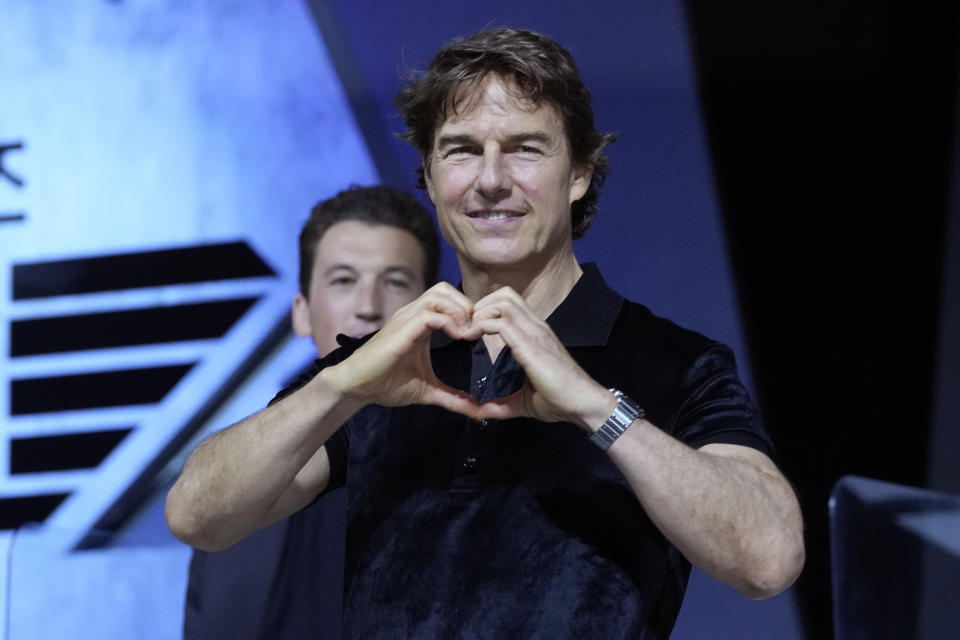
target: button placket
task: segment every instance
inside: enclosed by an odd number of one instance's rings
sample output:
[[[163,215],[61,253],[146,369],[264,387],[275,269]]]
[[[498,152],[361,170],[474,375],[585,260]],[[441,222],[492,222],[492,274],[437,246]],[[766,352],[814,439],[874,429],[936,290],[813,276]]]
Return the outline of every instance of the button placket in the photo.
[[[471,444],[463,457],[461,463],[461,467],[464,471],[471,472],[478,472],[480,464],[479,450],[483,447],[478,438],[479,435],[484,433],[489,423],[486,419],[480,421],[470,420],[470,427],[474,435],[467,440]],[[484,389],[487,382],[487,376],[481,376],[475,380],[474,384],[477,398],[482,398]]]

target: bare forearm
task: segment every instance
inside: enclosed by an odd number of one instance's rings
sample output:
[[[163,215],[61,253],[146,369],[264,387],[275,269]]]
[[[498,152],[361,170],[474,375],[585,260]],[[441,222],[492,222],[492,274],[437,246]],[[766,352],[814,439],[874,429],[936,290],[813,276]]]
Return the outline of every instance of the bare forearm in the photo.
[[[359,406],[344,400],[325,380],[322,372],[303,388],[264,410],[212,436],[199,446],[189,458],[180,477],[167,496],[166,517],[172,532],[186,542],[199,548],[213,550],[226,547],[257,529],[289,514],[308,503],[325,487],[329,477],[329,465],[322,445]]]
[[[788,587],[796,578],[803,564],[804,552],[800,511],[792,489],[766,456],[751,449],[729,445],[708,445],[700,450],[691,449],[646,421],[638,420],[609,449],[610,456],[623,472],[652,520],[664,534],[697,567],[753,598],[770,597]]]
[[[212,550],[226,547],[248,534],[307,505],[329,482],[329,463],[322,445],[346,420],[367,403],[394,406],[413,404],[433,404],[468,415],[474,415],[478,405],[471,395],[443,384],[432,371],[429,352],[430,336],[434,330],[443,330],[453,339],[462,339],[472,302],[447,283],[438,283],[415,301],[398,310],[383,328],[338,364],[326,367],[303,387],[276,404],[209,439],[194,452],[167,498],[166,517],[172,533],[195,547]]]

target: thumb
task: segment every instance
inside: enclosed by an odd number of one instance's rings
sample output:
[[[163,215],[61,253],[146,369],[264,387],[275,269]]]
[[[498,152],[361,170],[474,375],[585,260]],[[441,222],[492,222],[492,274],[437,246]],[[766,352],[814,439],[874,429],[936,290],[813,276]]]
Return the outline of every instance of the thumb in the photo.
[[[439,406],[453,412],[462,414],[472,418],[476,418],[479,405],[474,397],[467,392],[452,388],[438,381],[430,386],[424,394],[422,402],[426,404]]]
[[[526,407],[524,395],[526,391],[524,388],[507,396],[498,398],[494,398],[480,405],[478,411],[478,417],[481,419],[493,419],[500,420],[518,417],[529,417]]]

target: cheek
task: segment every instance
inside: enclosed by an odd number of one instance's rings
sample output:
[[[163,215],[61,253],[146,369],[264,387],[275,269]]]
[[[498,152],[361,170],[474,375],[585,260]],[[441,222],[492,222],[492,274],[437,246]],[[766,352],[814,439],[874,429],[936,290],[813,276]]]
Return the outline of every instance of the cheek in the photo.
[[[436,205],[435,207],[437,226],[441,236],[445,241],[452,244],[456,235],[452,227],[451,218],[452,216],[448,213],[449,209],[447,207]]]
[[[471,176],[471,171],[467,165],[445,166],[435,170],[433,185],[431,192],[435,203],[440,203],[448,205],[456,204],[469,190],[474,182]]]
[[[523,192],[527,197],[541,201],[556,199],[565,199],[568,184],[562,175],[545,167],[526,167],[524,171],[516,173],[516,181],[521,187]]]
[[[341,328],[343,324],[343,318],[348,307],[345,296],[332,295],[328,292],[322,295],[316,295],[311,301],[311,315],[315,324],[314,331],[335,331]]]

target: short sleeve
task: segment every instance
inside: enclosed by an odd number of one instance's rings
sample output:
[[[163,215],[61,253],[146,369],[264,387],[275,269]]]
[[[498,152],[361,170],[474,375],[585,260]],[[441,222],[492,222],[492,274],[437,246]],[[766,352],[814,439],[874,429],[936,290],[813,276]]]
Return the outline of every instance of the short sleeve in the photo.
[[[675,434],[682,441],[692,447],[697,448],[713,443],[733,444],[751,447],[771,456],[774,452],[772,443],[762,427],[757,410],[747,390],[739,378],[733,354],[729,348],[719,343],[714,343],[696,357],[682,373],[678,383],[679,405]]]
[[[344,361],[358,348],[365,343],[369,336],[358,339],[341,334],[336,337],[340,347],[323,358],[317,360],[294,381],[279,392],[268,404],[272,405],[300,389],[316,376],[325,367],[332,366]],[[345,485],[346,472],[349,449],[348,423],[333,434],[325,443],[330,466],[330,479],[326,488],[318,498],[333,490]]]

